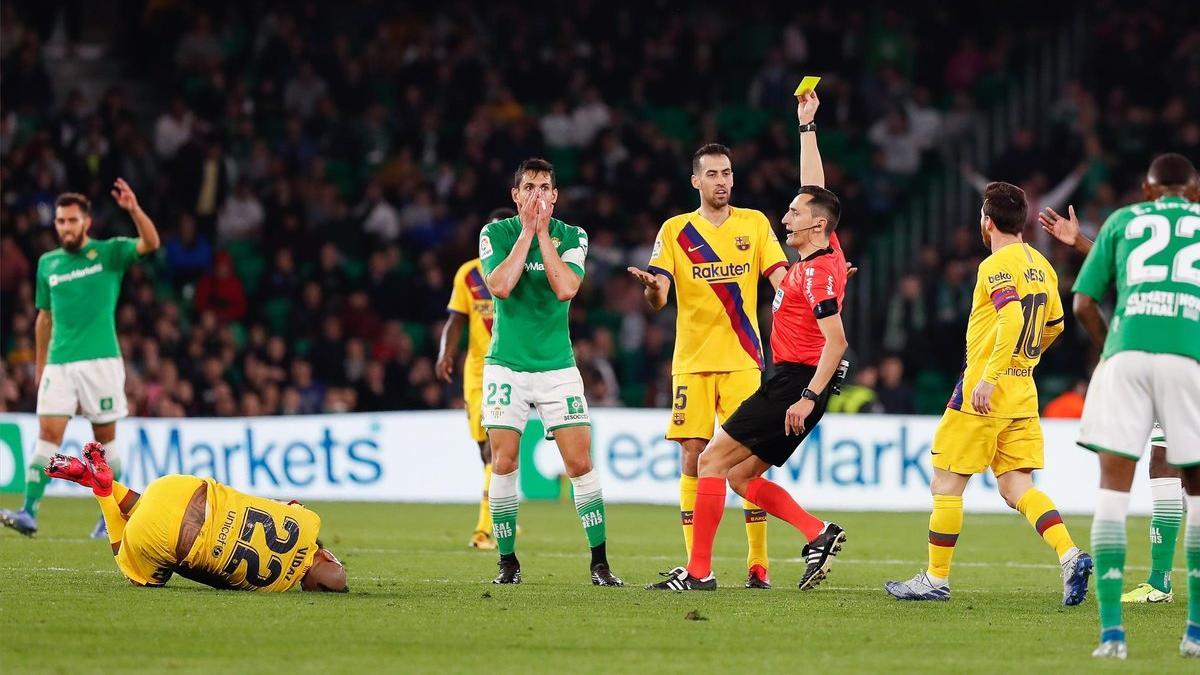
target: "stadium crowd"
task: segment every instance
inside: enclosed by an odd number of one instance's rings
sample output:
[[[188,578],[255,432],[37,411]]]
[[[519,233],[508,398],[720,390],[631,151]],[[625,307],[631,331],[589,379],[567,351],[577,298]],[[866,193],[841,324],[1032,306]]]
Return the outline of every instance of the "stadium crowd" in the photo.
[[[683,13],[661,1],[630,10],[579,0],[540,9],[536,21],[519,20],[513,8],[450,7],[416,14],[374,3],[258,10],[231,3],[149,3],[130,16],[130,30],[155,31],[162,40],[121,42],[122,77],[148,84],[163,100],[131,100],[126,86],[114,81],[98,101],[54,85],[45,58],[46,29],[26,19],[28,4],[4,5],[0,130],[0,333],[4,362],[0,410],[34,410],[33,280],[38,255],[56,246],[52,208],[56,194],[71,189],[93,196],[95,237],[128,235],[133,229],[105,192],[116,175],[128,180],[163,234],[163,251],[127,273],[117,319],[132,414],[153,416],[282,414],[461,407],[461,387],[437,382],[432,364],[455,268],[475,254],[478,229],[489,210],[507,204],[511,170],[526,156],[544,155],[556,164],[561,191],[555,215],[591,233],[587,280],[571,311],[576,352],[592,405],[668,405],[674,314],[651,314],[623,267],[644,264],[661,220],[695,207],[687,159],[699,142],[718,139],[734,147],[737,182],[732,203],[778,217],[797,185],[797,148],[790,94],[800,74],[823,73],[821,138],[829,183],[843,199],[844,243],[850,259],[863,240],[882,230],[945,143],[968,131],[982,105],[1005,90],[1022,50],[1006,19],[977,8],[942,8],[933,24],[914,25],[898,9],[845,10],[827,1],[799,16],[766,6],[699,9]],[[1162,67],[1155,34],[1189,27],[1147,23],[1150,12],[1116,9],[1088,26],[1095,73],[1128,72],[1138,91],[1078,82],[1062,92],[1048,137],[1023,131],[988,173],[1024,185],[1035,202],[1065,176],[1077,184],[1065,193],[1091,228],[1133,196],[1149,155],[1166,147],[1196,157],[1200,147],[1200,33],[1193,29]],[[933,412],[943,406],[959,364],[944,355],[960,353],[976,263],[984,252],[970,224],[945,242],[927,245],[887,306],[880,308],[882,360],[859,368],[846,411]],[[1087,368],[1085,348],[1052,350],[1043,369],[1073,381]],[[1078,262],[1063,248],[1044,243],[1068,289]],[[484,25],[511,27],[504,45],[482,39]],[[1168,72],[1191,84],[1166,97]],[[919,39],[941,31],[962,35],[957,41]]]

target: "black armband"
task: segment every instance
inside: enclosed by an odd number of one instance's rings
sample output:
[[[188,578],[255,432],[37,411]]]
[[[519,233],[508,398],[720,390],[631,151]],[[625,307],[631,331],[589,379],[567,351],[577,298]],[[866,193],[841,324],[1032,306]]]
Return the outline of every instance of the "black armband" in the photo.
[[[817,319],[821,319],[838,314],[839,310],[837,298],[830,298],[816,304],[813,308],[814,314]]]

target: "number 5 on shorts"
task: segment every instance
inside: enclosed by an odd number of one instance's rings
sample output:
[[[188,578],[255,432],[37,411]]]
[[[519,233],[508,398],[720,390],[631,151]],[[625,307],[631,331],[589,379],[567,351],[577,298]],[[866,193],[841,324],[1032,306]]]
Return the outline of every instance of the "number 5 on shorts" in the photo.
[[[676,391],[674,399],[674,410],[683,411],[687,405],[687,385],[681,385],[676,387]]]
[[[511,386],[508,384],[501,384],[497,386],[495,383],[488,383],[488,392],[486,400],[486,405],[497,405],[506,406],[510,404],[511,400]]]

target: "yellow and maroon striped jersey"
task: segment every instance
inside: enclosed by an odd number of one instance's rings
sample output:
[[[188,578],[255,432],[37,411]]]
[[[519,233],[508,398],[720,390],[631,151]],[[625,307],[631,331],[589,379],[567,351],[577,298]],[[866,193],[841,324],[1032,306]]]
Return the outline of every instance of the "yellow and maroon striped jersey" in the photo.
[[[766,217],[759,210],[731,208],[730,217],[719,226],[715,226],[696,211],[675,216],[664,223],[654,244],[647,271],[666,275],[672,280],[678,305],[675,348],[672,369],[673,374],[708,372],[729,372],[764,367],[757,317],[759,279],[787,263],[785,255]]]
[[[476,373],[481,382],[484,359],[492,337],[493,315],[493,300],[484,280],[481,261],[478,257],[461,265],[455,276],[451,296],[447,307],[448,311],[466,316],[468,320],[468,348],[463,374],[469,378]]]

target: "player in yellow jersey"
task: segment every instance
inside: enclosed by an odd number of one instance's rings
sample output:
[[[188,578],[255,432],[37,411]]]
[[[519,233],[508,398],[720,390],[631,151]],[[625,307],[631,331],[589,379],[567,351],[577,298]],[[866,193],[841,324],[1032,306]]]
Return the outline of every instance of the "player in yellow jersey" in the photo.
[[[442,332],[436,370],[438,378],[447,383],[451,383],[462,334],[465,328],[468,334],[468,347],[463,373],[464,402],[471,437],[478,444],[484,468],[483,490],[477,522],[469,543],[469,547],[492,551],[497,547],[491,534],[492,526],[488,496],[491,474],[491,450],[486,431],[482,426],[482,382],[484,358],[492,338],[493,300],[485,282],[480,258],[475,258],[461,265],[454,278],[452,293],[447,307],[449,315]],[[487,217],[490,223],[516,216],[511,208],[497,208]]]
[[[247,495],[209,479],[175,474],[156,479],[140,494],[116,482],[100,442],[88,442],[83,449],[84,460],[56,454],[46,466],[46,475],[90,487],[101,507],[118,569],[137,586],[162,586],[175,574],[219,589],[282,592],[299,585],[306,591],[347,592],[346,573],[340,562],[317,539],[321,523],[318,515],[295,502],[287,504]]]
[[[1023,242],[1021,234],[1027,215],[1027,201],[1023,190],[1008,183],[992,182],[984,189],[980,233],[992,253],[980,264],[967,331],[965,367],[934,436],[931,450],[934,475],[931,486],[933,505],[928,534],[929,565],[909,581],[885,583],[886,591],[901,600],[949,600],[950,561],[963,523],[963,494],[970,477],[991,468],[1001,495],[1010,507],[1020,512],[1058,555],[1064,584],[1063,605],[1077,605],[1084,601],[1093,564],[1091,557],[1076,547],[1051,498],[1033,486],[1032,472],[1044,467],[1044,451],[1033,372],[1042,354],[1063,330],[1064,313],[1053,266],[1035,249]]]
[[[766,216],[757,210],[736,208],[730,205],[733,175],[729,148],[715,143],[703,146],[693,155],[691,183],[701,197],[699,209],[670,218],[660,228],[646,272],[631,266],[628,271],[644,285],[647,301],[656,311],[666,305],[671,287],[675,288],[678,310],[672,372],[674,405],[666,438],[682,445],[680,504],[685,543],[689,556],[692,542],[692,514],[696,500],[698,458],[712,436],[715,422],[724,422],[761,384],[763,356],[757,318],[759,280],[766,276],[777,289],[786,272],[787,259]],[[742,500],[749,547],[747,588],[770,588],[766,533],[766,513],[750,502]]]

